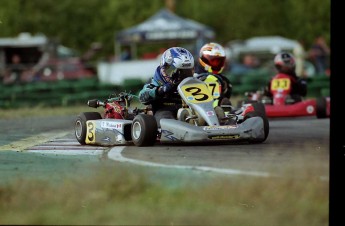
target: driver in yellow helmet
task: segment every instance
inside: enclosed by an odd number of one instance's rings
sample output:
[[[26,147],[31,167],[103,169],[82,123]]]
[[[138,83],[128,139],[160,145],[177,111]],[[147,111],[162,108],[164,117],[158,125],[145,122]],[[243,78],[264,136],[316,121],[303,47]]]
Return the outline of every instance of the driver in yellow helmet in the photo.
[[[210,42],[202,46],[200,50],[199,55],[198,63],[195,68],[195,72],[194,76],[203,81],[207,81],[209,75],[215,76],[219,82],[221,87],[219,102],[220,105],[231,105],[230,98],[232,94],[232,85],[228,78],[223,75],[222,72],[225,66],[226,56],[224,48],[219,44],[214,42]]]

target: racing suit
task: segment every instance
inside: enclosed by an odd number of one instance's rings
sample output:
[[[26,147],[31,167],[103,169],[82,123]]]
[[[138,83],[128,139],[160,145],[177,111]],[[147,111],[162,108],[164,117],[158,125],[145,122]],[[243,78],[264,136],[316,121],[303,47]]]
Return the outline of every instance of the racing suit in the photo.
[[[220,103],[223,98],[227,98],[230,100],[232,93],[232,85],[229,79],[222,74],[212,74],[213,75],[216,77],[217,77],[221,84],[221,90]],[[197,64],[196,69],[194,76],[195,77],[203,81],[207,78],[207,76],[211,74],[202,68],[199,64],[198,66]]]
[[[289,76],[291,80],[291,89],[290,94],[291,98],[297,101],[301,101],[302,99],[303,96],[304,98],[307,94],[307,83],[305,79],[300,78],[294,73],[286,74],[288,73],[280,73],[278,74],[283,74]],[[265,96],[272,97],[271,88],[271,81],[272,81],[271,79],[265,88],[264,93]]]
[[[155,79],[161,77],[160,66],[158,66],[155,72],[155,74],[148,83],[147,82],[139,93],[139,99],[142,104],[147,105],[151,105],[152,110],[153,114],[156,119],[158,127],[160,127],[160,119],[167,118],[176,119],[178,109],[182,107],[182,101],[177,91],[177,85],[163,84],[163,82]]]

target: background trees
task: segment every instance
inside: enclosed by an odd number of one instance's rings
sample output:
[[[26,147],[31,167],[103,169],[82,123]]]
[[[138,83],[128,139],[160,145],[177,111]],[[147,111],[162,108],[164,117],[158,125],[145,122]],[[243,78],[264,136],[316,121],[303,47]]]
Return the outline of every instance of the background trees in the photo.
[[[0,0],[0,37],[16,36],[21,32],[40,33],[56,38],[65,45],[81,52],[86,51],[92,42],[102,42],[104,47],[100,55],[109,55],[114,53],[114,35],[121,30],[137,24],[148,18],[167,4],[168,0],[73,0]],[[231,40],[248,38],[263,35],[280,35],[292,39],[303,40],[308,48],[311,44],[314,38],[321,34],[330,42],[330,0],[301,0],[262,0],[258,1],[248,0],[172,0],[175,4],[175,13],[180,16],[195,20],[214,28],[216,35],[217,41],[224,44]]]

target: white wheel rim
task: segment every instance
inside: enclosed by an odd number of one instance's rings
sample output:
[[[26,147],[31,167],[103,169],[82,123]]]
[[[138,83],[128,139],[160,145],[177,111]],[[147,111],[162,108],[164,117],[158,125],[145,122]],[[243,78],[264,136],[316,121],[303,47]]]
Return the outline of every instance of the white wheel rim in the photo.
[[[77,138],[81,138],[82,132],[82,125],[80,121],[77,121],[75,125],[75,134]]]
[[[141,132],[142,130],[141,126],[139,122],[135,122],[133,125],[132,130],[132,134],[134,139],[138,140],[140,137]]]

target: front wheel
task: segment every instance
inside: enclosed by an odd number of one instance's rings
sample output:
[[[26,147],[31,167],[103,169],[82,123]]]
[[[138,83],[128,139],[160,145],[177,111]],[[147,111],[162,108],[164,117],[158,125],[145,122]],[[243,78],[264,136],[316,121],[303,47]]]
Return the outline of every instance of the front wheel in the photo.
[[[264,139],[258,143],[263,142],[267,139],[269,132],[269,122],[266,113],[265,107],[263,103],[259,102],[254,102],[256,103],[252,103],[252,105],[254,109],[254,111],[250,112],[245,115],[244,120],[245,120],[249,118],[258,116],[262,118],[263,119],[264,127],[264,135],[265,133]]]
[[[75,127],[75,136],[79,143],[83,145],[85,145],[86,133],[87,129],[86,122],[89,120],[95,120],[102,119],[100,113],[96,112],[83,112],[78,115],[76,119],[74,129]]]
[[[135,145],[140,147],[143,146],[150,146],[154,145],[155,141],[156,141],[158,129],[157,122],[154,116],[145,114],[138,114],[133,120],[131,130],[131,134],[132,140]]]

